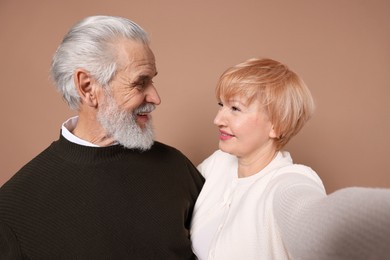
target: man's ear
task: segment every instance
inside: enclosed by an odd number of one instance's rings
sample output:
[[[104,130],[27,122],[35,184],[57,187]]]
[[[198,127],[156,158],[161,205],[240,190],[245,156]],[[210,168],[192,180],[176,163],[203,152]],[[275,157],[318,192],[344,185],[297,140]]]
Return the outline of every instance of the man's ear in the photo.
[[[97,101],[97,97],[95,92],[96,90],[94,82],[95,82],[91,75],[85,70],[81,69],[77,69],[74,74],[74,81],[76,89],[80,97],[82,103],[92,107],[96,107],[98,103]]]

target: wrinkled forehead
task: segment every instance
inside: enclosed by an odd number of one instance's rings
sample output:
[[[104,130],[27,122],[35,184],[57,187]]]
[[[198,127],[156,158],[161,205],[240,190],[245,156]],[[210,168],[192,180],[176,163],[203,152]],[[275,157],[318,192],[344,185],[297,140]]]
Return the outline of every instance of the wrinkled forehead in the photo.
[[[121,67],[125,69],[129,67],[143,67],[149,69],[156,70],[156,66],[155,57],[152,51],[148,45],[141,42],[132,40],[124,39],[125,40],[120,40],[117,49],[118,62]]]

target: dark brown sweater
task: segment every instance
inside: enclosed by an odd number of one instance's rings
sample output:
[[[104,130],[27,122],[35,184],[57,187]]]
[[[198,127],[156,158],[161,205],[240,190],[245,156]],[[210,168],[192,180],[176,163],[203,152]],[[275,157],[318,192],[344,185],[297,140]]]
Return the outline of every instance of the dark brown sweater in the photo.
[[[189,236],[189,228],[194,204],[203,184],[203,179],[189,160],[177,150],[157,141],[149,151],[143,152],[124,148],[118,145],[100,148],[81,146],[70,142],[61,136],[59,140],[53,143],[44,151],[25,166],[0,188],[0,259],[17,259],[23,257],[29,259],[193,259]]]

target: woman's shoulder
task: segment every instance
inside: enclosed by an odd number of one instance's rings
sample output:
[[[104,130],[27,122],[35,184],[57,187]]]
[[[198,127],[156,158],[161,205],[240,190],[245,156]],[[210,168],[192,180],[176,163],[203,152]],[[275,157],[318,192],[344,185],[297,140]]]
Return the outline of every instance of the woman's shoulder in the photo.
[[[200,165],[223,164],[228,162],[232,162],[236,161],[236,157],[232,155],[227,153],[220,150],[216,150],[199,165],[200,167]]]
[[[213,153],[197,166],[198,169],[206,179],[210,173],[218,172],[220,171],[232,169],[236,169],[237,167],[237,160],[235,156],[231,155],[220,150],[217,150],[213,152]]]
[[[322,181],[318,174],[310,167],[306,165],[293,162],[291,157],[288,152],[281,152],[280,154],[279,165],[278,169],[274,172],[273,179],[278,181],[280,183],[296,183],[294,184],[301,183],[312,183],[321,187],[323,187]]]

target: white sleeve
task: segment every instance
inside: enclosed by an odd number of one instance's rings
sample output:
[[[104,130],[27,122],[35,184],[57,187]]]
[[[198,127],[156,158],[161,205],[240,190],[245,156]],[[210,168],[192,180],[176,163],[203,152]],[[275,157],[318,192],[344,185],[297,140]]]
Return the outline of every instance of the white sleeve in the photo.
[[[314,185],[310,185],[306,179],[304,183],[298,181],[284,185],[276,191],[274,201],[274,214],[284,242],[293,259],[339,260],[380,259],[390,259],[390,189],[358,188],[345,188],[328,195],[324,195]]]
[[[206,167],[207,163],[207,158],[206,160],[200,163],[197,167],[197,169],[201,174],[205,179],[206,177],[206,173],[207,165]]]
[[[207,179],[211,173],[212,175],[215,170],[215,167],[219,168],[221,164],[224,165],[226,154],[220,151],[221,150],[216,150],[215,152],[208,157],[197,166],[198,171],[200,172],[205,179]]]

